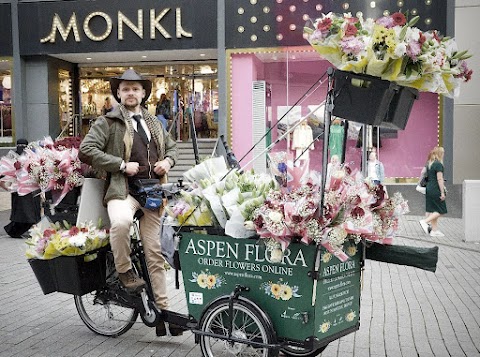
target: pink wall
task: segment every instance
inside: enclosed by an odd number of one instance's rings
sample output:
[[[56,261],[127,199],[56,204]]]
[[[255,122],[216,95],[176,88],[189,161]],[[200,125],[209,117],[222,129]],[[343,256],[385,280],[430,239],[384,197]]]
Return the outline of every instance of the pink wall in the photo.
[[[232,59],[232,147],[237,157],[241,158],[252,146],[252,110],[251,106],[252,100],[251,92],[252,80],[264,80],[272,85],[272,110],[273,124],[277,119],[277,106],[292,105],[305,94],[308,88],[319,79],[329,65],[328,61],[291,61],[287,66],[285,62],[261,63],[254,54],[234,55]],[[406,129],[398,132],[397,138],[381,138],[382,144],[379,156],[385,167],[385,173],[387,177],[417,177],[425,161],[429,150],[438,144],[438,95],[430,93],[420,93],[419,99],[414,104]],[[302,115],[309,113],[308,105],[317,105],[325,99],[326,87],[326,82],[320,88],[301,101]],[[361,154],[361,149],[355,147],[356,141],[348,140],[347,145],[346,162],[352,162],[355,167],[360,166]],[[317,141],[315,145],[315,149],[311,154],[311,169],[320,170],[321,164],[323,141]],[[285,140],[274,147],[274,151],[285,150],[286,144]],[[273,140],[277,137],[277,133],[275,129],[272,133]],[[249,158],[245,158],[243,163],[249,162]]]

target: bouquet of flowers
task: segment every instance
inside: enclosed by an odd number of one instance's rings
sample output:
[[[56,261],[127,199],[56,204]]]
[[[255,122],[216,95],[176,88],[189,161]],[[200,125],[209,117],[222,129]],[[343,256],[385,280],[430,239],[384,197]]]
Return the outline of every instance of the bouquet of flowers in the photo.
[[[399,193],[390,198],[385,198],[385,191],[381,185],[373,185],[370,181],[365,181],[359,172],[353,172],[346,166],[338,166],[330,175],[330,181],[327,183],[322,210],[320,210],[320,203],[321,199],[318,186],[310,184],[294,189],[289,192],[271,191],[262,206],[255,211],[253,217],[253,222],[260,237],[266,240],[266,245],[272,256],[280,258],[279,250],[284,251],[293,240],[299,240],[306,244],[313,242],[322,245],[341,260],[345,261],[348,257],[343,250],[343,244],[347,239],[351,239],[358,243],[361,238],[381,243],[389,244],[398,227],[398,216],[408,212],[408,205]]]
[[[40,225],[35,225],[30,231],[30,238],[25,241],[28,246],[26,253],[27,259],[44,259],[42,260],[52,259],[59,256],[75,256],[84,254],[95,250],[105,246],[109,243],[109,230],[98,228],[91,222],[81,224],[77,226],[69,226],[68,223],[64,222],[66,229],[61,228],[60,222],[58,222],[43,229]],[[102,227],[100,221],[98,227]]]
[[[244,226],[246,221],[251,223],[252,215],[256,208],[262,205],[268,192],[276,186],[275,181],[268,175],[262,175],[256,174],[252,171],[241,173],[233,171],[227,175],[228,171],[222,158],[212,158],[195,167],[183,176],[194,181],[190,191],[181,191],[181,197],[174,206],[166,209],[169,216],[169,223],[173,225],[180,225],[203,226],[219,225],[233,236],[238,238],[252,235],[253,225]]]
[[[472,72],[468,67],[466,61],[471,56],[465,51],[459,51],[453,38],[443,37],[436,30],[423,32],[414,26],[418,20],[418,16],[408,21],[404,14],[398,12],[389,16],[385,16],[376,20],[369,18],[365,20],[362,16],[354,17],[349,13],[341,15],[329,13],[311,22],[311,27],[304,27],[304,35],[316,51],[340,70],[369,74],[387,80],[396,82],[401,85],[415,88],[421,91],[426,91],[453,96],[458,94],[458,89],[461,81],[471,80]]]
[[[51,191],[54,205],[58,204],[70,190],[83,184],[84,174],[89,167],[81,163],[78,157],[77,140],[63,140],[55,143],[49,136],[42,141],[33,142],[25,149],[23,154],[19,155],[12,151],[4,157],[0,158],[0,173],[3,177],[1,179],[12,192],[18,192],[19,195],[25,195],[40,189],[43,192]]]

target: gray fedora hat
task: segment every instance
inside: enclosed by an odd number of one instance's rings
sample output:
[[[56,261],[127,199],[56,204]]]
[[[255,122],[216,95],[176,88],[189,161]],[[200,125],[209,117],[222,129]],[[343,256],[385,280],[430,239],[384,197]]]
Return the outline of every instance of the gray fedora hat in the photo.
[[[150,96],[152,88],[152,81],[145,79],[138,73],[132,69],[128,69],[119,77],[111,77],[110,82],[111,90],[112,94],[118,103],[120,103],[120,99],[117,94],[118,88],[121,82],[126,81],[133,81],[141,83],[146,93],[145,97],[142,102],[143,105]]]

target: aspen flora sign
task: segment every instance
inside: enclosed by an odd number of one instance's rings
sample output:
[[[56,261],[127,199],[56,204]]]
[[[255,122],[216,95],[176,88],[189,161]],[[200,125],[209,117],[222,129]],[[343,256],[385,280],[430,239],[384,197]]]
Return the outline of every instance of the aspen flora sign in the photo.
[[[193,38],[193,33],[186,30],[182,23],[182,9],[178,7],[174,9],[170,8],[165,8],[159,11],[151,8],[148,12],[138,8],[136,19],[132,19],[128,17],[121,11],[117,11],[116,15],[114,18],[105,12],[97,11],[89,13],[84,19],[78,18],[74,11],[66,22],[61,17],[57,12],[53,16],[50,33],[44,37],[40,39],[40,43],[55,43],[57,40],[57,32],[65,43],[72,32],[75,42],[82,42],[81,30],[83,30],[83,34],[89,39],[96,42],[101,42],[108,38],[112,33],[115,18],[117,29],[117,36],[120,41],[124,40],[124,30],[128,28],[141,39],[148,38],[154,41],[159,33],[164,39],[171,39],[174,35],[177,39],[186,38]],[[174,28],[169,28],[162,24],[162,21],[169,12],[175,12],[175,24]],[[103,32],[98,33],[94,33],[91,27],[91,23],[98,20],[103,21]]]

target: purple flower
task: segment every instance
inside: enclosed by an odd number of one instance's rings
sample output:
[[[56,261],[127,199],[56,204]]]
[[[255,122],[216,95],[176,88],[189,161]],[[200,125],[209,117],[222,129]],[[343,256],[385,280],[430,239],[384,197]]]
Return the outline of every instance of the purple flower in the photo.
[[[376,20],[376,23],[383,26],[387,28],[391,28],[395,26],[395,23],[393,18],[389,16],[387,17],[384,16]]]
[[[288,172],[287,171],[287,167],[286,163],[282,163],[284,162],[278,164],[278,168],[279,172],[284,173]]]
[[[340,45],[344,53],[349,54],[358,55],[359,53],[365,49],[365,44],[359,38],[351,36],[347,36],[349,37],[344,37],[340,43]]]
[[[421,47],[420,43],[416,41],[413,41],[408,44],[406,53],[415,63],[417,59],[417,56],[421,54]]]

